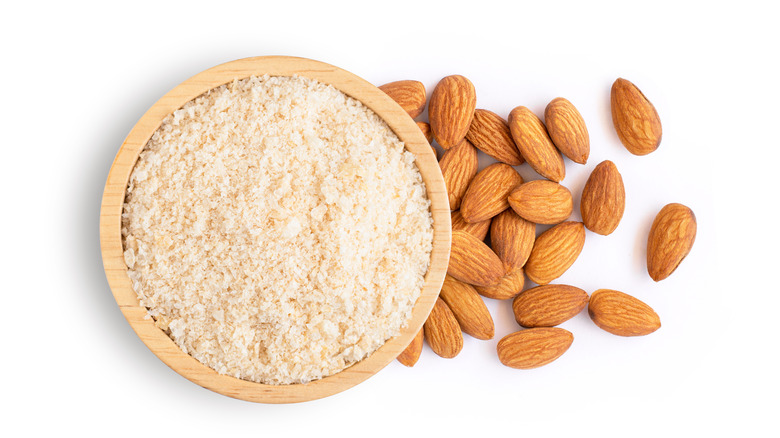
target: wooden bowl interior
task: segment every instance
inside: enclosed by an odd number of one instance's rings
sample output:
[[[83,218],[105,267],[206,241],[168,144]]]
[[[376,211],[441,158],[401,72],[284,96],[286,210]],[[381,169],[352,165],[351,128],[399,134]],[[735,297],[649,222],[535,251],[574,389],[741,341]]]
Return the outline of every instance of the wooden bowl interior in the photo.
[[[428,143],[414,122],[399,105],[370,83],[346,71],[321,62],[300,58],[274,56],[247,58],[226,63],[197,74],[170,91],[151,107],[133,128],[122,145],[109,172],[102,201],[100,224],[101,251],[105,270],[111,290],[123,314],[143,342],[166,364],[184,377],[201,386],[224,395],[253,402],[274,403],[291,403],[317,399],[343,391],[361,382],[385,367],[406,347],[421,328],[437,297],[447,269],[450,247],[450,212],[444,182],[436,159]],[[414,154],[431,202],[431,211],[434,222],[434,235],[431,262],[422,291],[407,327],[367,358],[336,374],[306,384],[276,385],[261,384],[219,374],[182,351],[174,342],[147,317],[147,311],[139,302],[130,282],[124,261],[121,234],[121,215],[128,181],[139,154],[165,117],[204,92],[237,79],[266,74],[277,76],[299,75],[331,85],[348,95],[360,101],[380,116]]]

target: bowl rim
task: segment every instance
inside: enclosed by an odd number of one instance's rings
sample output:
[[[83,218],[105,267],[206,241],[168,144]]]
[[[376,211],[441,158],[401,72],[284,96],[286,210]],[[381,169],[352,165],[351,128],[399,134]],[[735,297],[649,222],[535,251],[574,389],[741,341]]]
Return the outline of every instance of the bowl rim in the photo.
[[[109,286],[121,311],[137,335],[156,356],[177,373],[202,387],[233,398],[262,403],[292,403],[318,399],[341,392],[365,380],[386,366],[402,352],[422,327],[436,300],[445,276],[449,258],[451,238],[450,210],[444,180],[432,149],[413,119],[394,101],[374,85],[347,71],[326,63],[305,58],[282,56],[262,56],[235,60],[208,69],[189,78],[164,95],[141,117],[123,142],[110,169],[103,192],[100,216],[100,238],[102,259]],[[304,384],[275,385],[263,384],[220,374],[182,351],[147,315],[146,307],[141,306],[128,276],[124,260],[121,233],[121,215],[129,178],[141,151],[166,116],[207,91],[233,81],[266,74],[273,76],[303,76],[332,86],[361,102],[382,118],[414,155],[430,200],[434,234],[431,261],[420,296],[415,305],[407,327],[366,358],[335,374]]]

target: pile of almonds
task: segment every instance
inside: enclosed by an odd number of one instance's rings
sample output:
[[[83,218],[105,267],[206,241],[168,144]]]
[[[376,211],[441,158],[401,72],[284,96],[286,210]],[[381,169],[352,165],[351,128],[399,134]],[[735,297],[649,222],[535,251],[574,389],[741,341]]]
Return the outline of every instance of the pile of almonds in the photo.
[[[625,210],[625,192],[622,177],[614,163],[607,160],[596,165],[582,190],[580,206],[582,222],[569,221],[573,207],[572,191],[560,184],[565,176],[565,157],[576,163],[586,165],[590,151],[589,134],[582,116],[572,103],[562,97],[552,100],[546,108],[543,121],[529,109],[520,105],[510,112],[508,121],[490,110],[477,109],[475,87],[466,77],[456,75],[444,77],[435,88],[428,104],[429,123],[416,122],[430,143],[435,140],[445,151],[439,162],[446,185],[452,214],[452,245],[448,271],[438,299],[423,328],[397,360],[410,367],[418,361],[425,339],[436,354],[447,359],[457,356],[463,347],[462,332],[485,341],[495,336],[495,325],[482,297],[512,301],[513,314],[522,329],[503,337],[497,344],[498,359],[506,366],[522,369],[534,368],[550,363],[562,355],[573,342],[572,332],[556,327],[587,308],[589,316],[599,328],[619,336],[641,336],[654,332],[662,325],[656,312],[642,301],[622,292],[602,288],[590,294],[576,286],[552,283],[574,264],[585,244],[586,230],[605,236],[616,230]],[[687,206],[672,203],[660,210],[648,234],[647,267],[650,277],[657,282],[669,276],[690,251],[696,235],[696,217]],[[657,149],[661,140],[661,123],[655,108],[633,83],[620,78],[614,82],[611,92],[612,119],[619,138],[632,155],[645,155]],[[419,81],[403,80],[379,86],[414,119],[423,113],[426,103],[426,89]],[[526,163],[544,179],[525,182],[514,167]],[[498,162],[478,171],[479,151]],[[555,225],[537,237],[536,224]],[[526,276],[538,286],[524,290]]]

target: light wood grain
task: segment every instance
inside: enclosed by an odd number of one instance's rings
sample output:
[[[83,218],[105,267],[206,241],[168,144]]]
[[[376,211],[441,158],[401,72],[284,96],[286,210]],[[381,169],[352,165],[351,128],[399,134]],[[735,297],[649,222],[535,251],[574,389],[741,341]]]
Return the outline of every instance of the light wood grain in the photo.
[[[345,390],[367,379],[391,362],[410,342],[420,330],[436,300],[446,273],[450,249],[451,232],[450,213],[445,186],[437,161],[427,141],[415,123],[399,105],[373,85],[353,74],[328,64],[303,58],[273,56],[247,58],[226,63],[200,73],[185,81],[165,95],[144,114],[124,141],[109,172],[102,200],[100,223],[100,236],[103,264],[111,290],[123,314],[142,341],[167,365],[186,378],[203,387],[228,396],[249,401],[268,403],[288,403],[319,399]],[[412,318],[405,329],[367,358],[338,373],[307,384],[279,385],[265,385],[218,374],[179,349],[169,337],[146,317],[146,309],[140,305],[129,279],[124,261],[121,237],[121,213],[129,176],[142,149],[166,116],[192,99],[213,88],[235,80],[264,74],[283,76],[299,75],[329,84],[363,103],[381,117],[415,155],[430,200],[434,224],[434,237],[430,268],[426,276],[421,296],[414,307]]]

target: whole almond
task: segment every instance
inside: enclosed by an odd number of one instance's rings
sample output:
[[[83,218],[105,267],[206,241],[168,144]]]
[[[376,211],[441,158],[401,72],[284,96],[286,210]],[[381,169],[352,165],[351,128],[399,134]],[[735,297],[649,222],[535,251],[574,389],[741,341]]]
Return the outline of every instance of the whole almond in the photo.
[[[522,291],[525,283],[525,276],[522,268],[516,268],[516,269],[504,275],[496,285],[483,287],[481,286],[474,286],[478,293],[484,297],[494,299],[501,300],[512,299]]]
[[[646,155],[656,150],[660,144],[662,136],[662,128],[659,116],[655,108],[652,104],[634,84],[627,80],[619,78],[613,84],[611,90],[611,108],[613,123],[619,138],[628,151],[635,155]]]
[[[689,253],[695,240],[697,228],[696,217],[691,209],[681,204],[671,203],[662,208],[655,218],[648,236],[647,251],[647,268],[650,276],[655,282],[660,281],[670,276]]]
[[[459,323],[450,309],[447,305],[441,298],[438,298],[428,318],[424,324],[424,336],[429,345],[434,352],[441,357],[446,358],[452,358],[458,355],[463,346],[463,339]]]
[[[456,279],[475,286],[489,286],[497,284],[504,274],[503,264],[496,254],[483,242],[465,231],[452,231],[451,254],[447,273]]]
[[[422,352],[424,336],[424,329],[421,329],[404,351],[396,359],[405,366],[412,367],[416,364]]]
[[[476,93],[473,84],[466,78],[460,75],[452,75],[444,78],[437,84],[431,96],[428,115],[434,137],[439,145],[446,150],[460,143],[467,133],[473,118],[476,107]]]
[[[430,143],[433,141],[433,137],[431,129],[429,124],[425,122],[422,122],[418,121],[416,123],[425,137],[428,142]]]
[[[568,158],[577,163],[582,164],[586,163],[590,152],[589,135],[584,121],[581,115],[571,102],[564,98],[559,97],[551,101],[547,106],[545,110],[545,118],[544,122],[551,139],[559,151]]]
[[[451,210],[455,210],[459,209],[463,197],[471,182],[477,173],[479,165],[477,151],[468,140],[464,139],[460,144],[444,152],[444,153],[439,163],[445,183],[448,195]]]
[[[558,325],[572,318],[585,308],[588,302],[588,294],[583,290],[569,285],[549,284],[529,289],[519,294],[513,301],[513,310],[517,323],[524,327],[550,327]]]
[[[521,155],[538,174],[552,181],[559,182],[565,178],[565,166],[561,154],[552,142],[542,121],[526,107],[518,106],[511,111],[509,117],[509,124],[511,133]]]
[[[490,240],[492,248],[504,264],[505,270],[509,272],[524,266],[534,245],[536,225],[520,217],[512,209],[508,209],[494,217],[490,226]]]
[[[625,207],[625,192],[622,177],[613,162],[606,160],[596,166],[588,178],[582,193],[580,209],[584,224],[589,230],[602,235],[609,235],[617,228],[623,215]]]
[[[496,113],[483,109],[476,109],[469,129],[465,137],[477,148],[498,161],[514,166],[521,165],[524,161],[517,148],[512,137],[508,123]]]
[[[429,124],[425,122],[416,122],[417,126],[418,126],[428,142],[431,143],[433,139]],[[438,160],[438,152],[436,148],[431,144],[431,148],[433,152]]]
[[[501,339],[497,346],[497,351],[500,361],[506,366],[519,369],[533,369],[551,363],[567,351],[573,341],[573,335],[566,329],[554,328],[531,328],[512,333]]]
[[[465,221],[470,223],[484,221],[497,215],[509,207],[507,198],[512,191],[523,182],[522,178],[514,168],[506,164],[500,163],[494,163],[481,171],[473,178],[463,197],[460,208],[461,214]]]
[[[584,245],[585,239],[585,227],[579,222],[567,221],[553,227],[538,236],[525,267],[525,272],[531,280],[540,285],[546,284],[559,277],[572,265],[579,255]]]
[[[409,115],[412,118],[419,116],[424,110],[426,102],[426,91],[424,86],[421,82],[412,80],[403,80],[388,83],[378,87],[401,106]]]
[[[491,218],[484,221],[471,223],[466,222],[462,217],[459,210],[451,213],[452,231],[464,231],[476,237],[480,240],[484,240],[491,227]]]
[[[606,289],[600,289],[592,293],[588,306],[588,313],[596,325],[606,331],[619,336],[640,336],[649,334],[657,330],[661,325],[659,317],[653,309],[642,301],[622,292]]]
[[[440,298],[447,304],[457,320],[463,332],[468,334],[475,338],[482,340],[488,340],[493,338],[495,332],[493,320],[484,302],[472,285],[458,281],[450,276],[446,276],[440,293]]]
[[[571,193],[565,186],[548,180],[535,180],[522,184],[509,194],[508,201],[510,206],[520,217],[537,224],[555,224],[565,221],[570,217],[573,207],[573,201]]]

